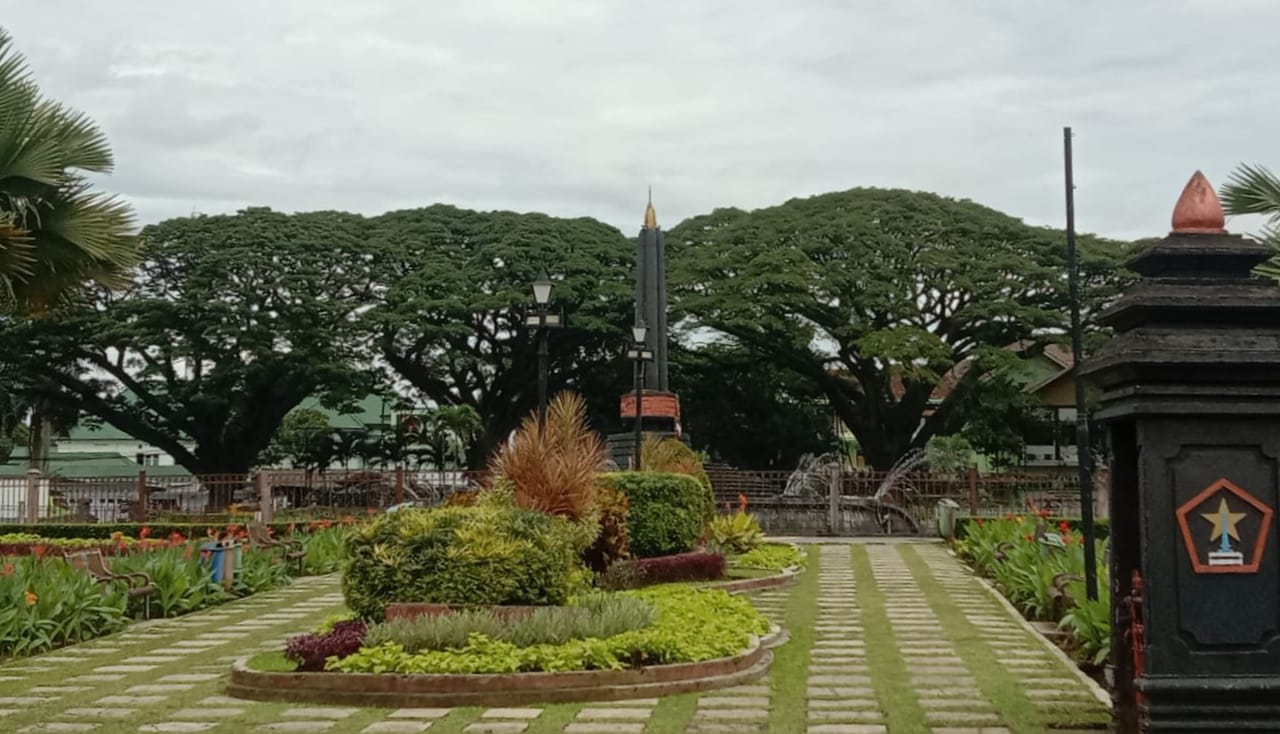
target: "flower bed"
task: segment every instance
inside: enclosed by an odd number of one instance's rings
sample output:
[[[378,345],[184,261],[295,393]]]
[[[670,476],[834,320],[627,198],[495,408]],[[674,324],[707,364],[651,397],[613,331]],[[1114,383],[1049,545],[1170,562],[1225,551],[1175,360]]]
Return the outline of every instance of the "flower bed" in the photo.
[[[1084,539],[1067,520],[1052,524],[1047,513],[1033,511],[1024,515],[1012,515],[997,519],[974,519],[969,525],[966,537],[955,542],[956,553],[980,574],[992,580],[995,587],[1030,620],[1053,623],[1066,634],[1064,646],[1086,670],[1094,674],[1109,656],[1111,639],[1108,570],[1105,563],[1098,563],[1099,599],[1087,600],[1084,588]],[[1099,541],[1097,558],[1105,558],[1102,545]]]
[[[142,538],[113,537],[102,540],[31,537],[20,537],[21,554],[0,559],[0,656],[32,654],[116,632],[149,608],[152,617],[174,617],[285,584],[296,565],[281,563],[279,550],[246,550],[233,583],[228,588],[213,582],[209,568],[201,562],[199,544],[175,532],[165,538],[150,537],[151,532],[141,532]],[[111,571],[117,574],[146,573],[155,589],[149,597],[128,597],[122,583],[99,583],[85,571],[71,566],[61,557],[64,552],[95,548],[110,556]],[[337,528],[308,535],[305,541],[312,568],[337,567],[341,536],[345,531]]]
[[[650,603],[657,617],[645,626],[602,637],[577,637],[558,644],[545,643],[522,645],[472,632],[463,645],[437,641],[438,649],[406,650],[404,643],[386,642],[343,655],[359,622],[338,623],[326,637],[330,641],[324,649],[312,641],[291,641],[291,653],[332,652],[322,673],[257,671],[254,664],[234,667],[230,695],[261,700],[288,700],[386,706],[460,706],[639,698],[739,684],[764,674],[772,657],[766,648],[781,635],[745,600],[717,591],[700,590],[685,586],[670,586],[601,596]],[[375,625],[365,631],[370,638],[389,636]]]

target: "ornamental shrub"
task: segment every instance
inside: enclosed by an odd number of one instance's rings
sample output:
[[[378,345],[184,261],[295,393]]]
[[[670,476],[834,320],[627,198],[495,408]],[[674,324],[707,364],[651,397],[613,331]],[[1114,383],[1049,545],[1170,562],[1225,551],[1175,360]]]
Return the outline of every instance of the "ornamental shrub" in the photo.
[[[324,670],[326,662],[330,657],[340,659],[355,653],[363,646],[366,634],[366,624],[360,621],[341,621],[334,624],[331,630],[325,633],[300,635],[292,638],[288,641],[285,654],[286,658],[296,663],[298,671],[315,672]]]
[[[496,605],[561,605],[573,593],[584,588],[587,575],[578,558],[578,529],[570,522],[538,512],[516,508],[500,493],[488,492],[476,506],[402,510],[380,516],[350,532],[347,541],[348,564],[343,574],[343,590],[347,604],[362,620],[381,621],[387,605],[396,602],[437,603],[474,607]]]
[[[703,488],[705,499],[705,519],[709,521],[715,510],[714,492],[709,476],[705,470],[702,456],[678,439],[647,436],[642,445],[642,466],[649,471],[667,473],[684,474],[695,478]]]
[[[604,487],[597,491],[596,500],[596,516],[599,527],[599,531],[592,543],[584,553],[584,560],[589,569],[598,574],[604,573],[616,562],[630,557],[630,537],[628,524],[629,512],[629,503],[627,497],[616,489]]]
[[[743,653],[753,635],[760,636],[769,630],[769,622],[744,598],[716,590],[698,590],[685,586],[668,586],[625,593],[650,604],[658,611],[654,624],[603,638],[572,639],[561,644],[538,644],[525,647],[472,633],[464,646],[446,650],[424,650],[411,654],[396,642],[365,646],[357,653],[328,664],[326,669],[352,673],[372,672],[406,674],[550,672],[580,670],[612,670],[710,660]]]
[[[703,551],[625,561],[614,565],[601,581],[602,586],[609,589],[625,589],[667,583],[717,580],[724,576],[726,560],[723,554]]]
[[[679,554],[691,550],[701,535],[709,506],[705,489],[695,478],[683,474],[648,472],[625,472],[605,475],[605,484],[625,494],[629,503],[628,523],[631,554],[640,558]]]
[[[539,608],[526,618],[503,619],[489,610],[466,610],[443,615],[391,620],[370,626],[365,644],[371,648],[386,643],[398,643],[408,654],[426,650],[441,650],[465,647],[472,634],[479,634],[491,639],[526,647],[539,644],[562,644],[574,639],[603,638],[652,625],[656,618],[655,608],[649,603],[627,595],[596,593],[585,596],[576,606]]]

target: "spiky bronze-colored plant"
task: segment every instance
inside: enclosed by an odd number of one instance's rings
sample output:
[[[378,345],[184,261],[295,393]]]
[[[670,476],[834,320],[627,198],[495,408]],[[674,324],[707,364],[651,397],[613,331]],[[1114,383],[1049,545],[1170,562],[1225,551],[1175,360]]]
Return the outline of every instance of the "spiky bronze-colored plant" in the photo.
[[[540,425],[536,413],[527,418],[511,439],[494,456],[490,467],[495,477],[512,487],[516,506],[578,521],[590,514],[594,506],[598,474],[607,457],[603,442],[586,424],[586,403],[576,393],[564,392],[549,403],[545,421]]]

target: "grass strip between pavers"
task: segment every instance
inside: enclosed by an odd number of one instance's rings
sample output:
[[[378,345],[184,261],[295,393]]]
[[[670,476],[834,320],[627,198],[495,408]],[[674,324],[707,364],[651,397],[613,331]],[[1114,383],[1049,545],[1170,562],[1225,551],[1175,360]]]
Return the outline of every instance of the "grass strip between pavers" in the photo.
[[[543,713],[536,719],[531,722],[524,734],[559,734],[568,723],[572,722],[579,711],[583,709],[585,705],[580,703],[569,703],[565,704],[542,705]],[[607,702],[596,705],[603,706],[609,706]]]
[[[886,606],[886,600],[876,581],[870,558],[865,545],[850,546],[850,556],[854,573],[856,597],[862,615],[867,661],[873,688],[886,718],[888,730],[891,734],[927,734],[930,729],[893,633]]]
[[[957,652],[972,674],[984,696],[992,702],[1005,720],[1007,727],[1017,734],[1039,734],[1045,731],[1048,723],[1025,692],[1018,677],[1010,672],[996,660],[996,651],[985,642],[976,626],[972,624],[950,595],[939,583],[926,562],[915,549],[903,544],[898,550],[938,619],[943,631],[954,644]],[[1058,725],[1092,722],[1097,717],[1089,716],[1077,718],[1065,713],[1061,718],[1053,722]],[[1028,639],[1028,645],[1037,643]]]
[[[696,711],[698,699],[703,694],[695,692],[666,697],[660,699],[644,729],[645,734],[670,734],[676,732],[684,732]]]
[[[819,568],[821,549],[817,546],[807,546],[809,563],[788,596],[784,619],[779,622],[789,633],[789,641],[783,646],[774,650],[774,659],[770,668],[770,706],[768,732],[781,734],[798,734],[805,731],[807,714],[807,682],[810,653],[814,640],[814,629],[818,614]]]

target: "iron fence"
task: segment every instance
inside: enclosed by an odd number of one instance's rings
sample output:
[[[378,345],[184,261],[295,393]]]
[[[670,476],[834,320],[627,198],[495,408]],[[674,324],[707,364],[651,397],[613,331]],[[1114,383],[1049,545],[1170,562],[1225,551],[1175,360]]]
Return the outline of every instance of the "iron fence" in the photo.
[[[445,502],[453,495],[487,486],[491,477],[484,471],[426,471],[395,467],[390,469],[305,471],[301,470],[265,470],[252,474],[149,477],[144,468],[134,477],[77,478],[35,477],[0,478],[0,522],[122,522],[209,515],[231,511],[258,512],[268,497],[271,515],[333,515],[383,509],[405,503],[431,507]],[[942,475],[923,473],[894,474],[833,467],[818,481],[798,481],[796,472],[743,470],[709,466],[707,471],[718,506],[736,507],[742,497],[756,513],[767,513],[770,507],[814,515],[814,522],[832,512],[833,489],[838,497],[835,507],[859,506],[874,498],[901,509],[923,525],[930,521],[940,500],[949,499],[960,505],[963,512],[980,516],[994,516],[1040,508],[1063,516],[1078,516],[1081,510],[1073,474],[990,474]]]

